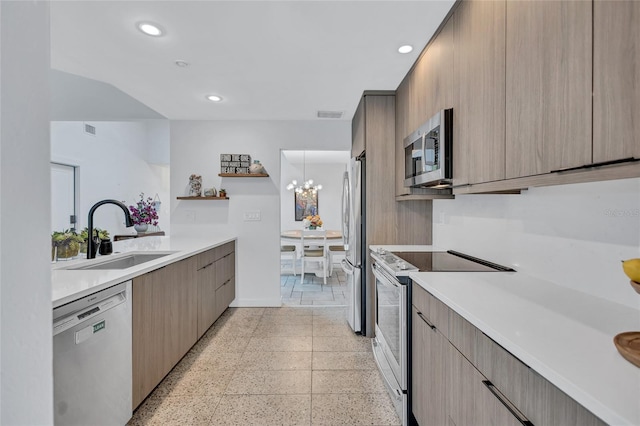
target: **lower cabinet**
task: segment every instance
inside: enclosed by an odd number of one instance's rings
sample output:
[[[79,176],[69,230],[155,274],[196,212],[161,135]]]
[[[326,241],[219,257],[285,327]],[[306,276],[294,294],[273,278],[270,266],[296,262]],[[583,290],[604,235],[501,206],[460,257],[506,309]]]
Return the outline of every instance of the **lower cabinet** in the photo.
[[[441,390],[445,388],[447,347],[449,343],[436,327],[429,323],[424,313],[417,310],[415,305],[412,309],[412,350],[413,374],[420,379],[412,381],[413,414],[420,425],[445,425],[446,416],[445,411],[445,393]]]
[[[200,338],[226,309],[235,297],[235,281],[229,285],[229,282],[235,274],[235,244],[231,242],[197,255],[198,261],[197,279],[198,283],[198,337]],[[227,294],[218,293],[219,288],[224,284],[228,284],[226,290]]]
[[[132,307],[133,327],[132,332],[133,388],[132,409],[136,408],[162,380],[225,310],[235,297],[235,242],[231,242],[202,253],[166,266],[133,279],[132,292]]]
[[[194,257],[175,263],[133,279],[132,290],[132,317],[133,321],[132,336],[133,408],[137,407],[144,399],[197,341],[197,311],[193,308],[197,303],[197,288],[195,276],[196,268]]]
[[[413,283],[412,294],[412,316],[411,411],[419,426],[462,426],[493,425],[506,426],[528,424],[539,426],[605,426],[604,422],[541,376],[421,287]]]

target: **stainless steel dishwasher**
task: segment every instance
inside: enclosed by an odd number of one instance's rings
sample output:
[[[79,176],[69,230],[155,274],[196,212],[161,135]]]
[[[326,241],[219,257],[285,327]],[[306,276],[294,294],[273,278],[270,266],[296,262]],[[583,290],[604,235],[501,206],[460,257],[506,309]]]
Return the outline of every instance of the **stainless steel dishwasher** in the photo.
[[[54,419],[56,425],[124,425],[132,416],[132,340],[131,281],[127,281],[53,309]]]

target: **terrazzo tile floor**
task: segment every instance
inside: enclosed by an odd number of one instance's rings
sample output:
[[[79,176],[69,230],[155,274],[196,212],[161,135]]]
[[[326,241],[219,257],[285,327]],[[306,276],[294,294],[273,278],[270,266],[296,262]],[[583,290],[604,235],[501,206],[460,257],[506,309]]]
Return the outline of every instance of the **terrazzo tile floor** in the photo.
[[[400,423],[373,358],[370,339],[353,334],[345,320],[345,308],[327,307],[283,307],[279,308],[229,308],[134,413],[128,425],[341,425],[399,425]]]
[[[312,273],[306,273],[303,281],[300,276],[301,270],[300,261],[297,262],[297,276],[290,273],[281,273],[281,296],[283,305],[288,306],[346,306],[347,302],[346,295],[347,288],[346,279],[346,275],[338,263],[334,265],[332,273],[327,279],[327,284],[323,285],[323,277],[318,277]],[[281,269],[287,265],[281,263]]]

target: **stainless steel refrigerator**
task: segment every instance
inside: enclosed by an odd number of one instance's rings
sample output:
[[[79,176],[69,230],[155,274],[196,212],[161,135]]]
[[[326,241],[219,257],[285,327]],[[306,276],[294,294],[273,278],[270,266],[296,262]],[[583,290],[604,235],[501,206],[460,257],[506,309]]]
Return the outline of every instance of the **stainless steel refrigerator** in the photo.
[[[342,267],[347,277],[347,320],[354,332],[366,335],[367,326],[367,317],[371,308],[367,306],[367,299],[365,261],[365,257],[367,253],[365,237],[365,216],[364,212],[365,200],[365,157],[364,152],[360,156],[351,158],[349,169],[344,173],[342,205],[342,229],[345,245],[345,258],[342,262]]]

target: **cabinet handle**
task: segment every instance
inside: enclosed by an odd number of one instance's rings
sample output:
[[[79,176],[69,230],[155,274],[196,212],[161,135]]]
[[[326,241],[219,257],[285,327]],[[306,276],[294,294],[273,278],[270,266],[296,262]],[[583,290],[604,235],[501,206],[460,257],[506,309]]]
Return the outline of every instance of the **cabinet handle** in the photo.
[[[430,323],[427,319],[421,312],[417,312],[417,315],[433,330],[437,329],[436,328],[436,326]]]
[[[513,405],[491,382],[487,380],[483,380],[482,382],[491,392],[507,409],[522,425],[527,426],[534,426],[532,422]]]
[[[213,265],[214,262],[212,262],[208,264],[199,269],[200,270],[206,269],[208,267],[212,265]]]

